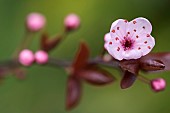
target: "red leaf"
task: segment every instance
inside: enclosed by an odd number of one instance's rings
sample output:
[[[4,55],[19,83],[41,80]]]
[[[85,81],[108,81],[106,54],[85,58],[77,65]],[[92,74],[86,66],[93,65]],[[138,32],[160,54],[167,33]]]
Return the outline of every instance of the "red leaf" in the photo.
[[[90,52],[89,53],[89,49],[86,43],[85,42],[81,42],[79,49],[76,55],[76,59],[75,57],[72,67],[75,69],[73,70],[78,70],[86,66],[89,56]]]
[[[41,43],[40,41],[41,47],[41,49],[45,50],[47,41],[48,39],[48,35],[45,33],[43,33],[41,37]]]
[[[140,64],[142,65],[146,63],[146,64],[151,65],[148,67],[152,68],[154,68],[150,70],[148,69],[144,69],[149,71],[156,70],[165,70],[163,71],[168,70],[170,70],[170,53],[168,52],[164,52],[162,53],[151,53],[145,56],[140,59]]]
[[[164,63],[158,60],[150,59],[146,59],[148,60],[145,60],[141,62],[140,63],[141,70],[142,69],[146,71],[152,71],[163,70],[165,67],[165,65],[163,64]]]
[[[81,81],[74,76],[70,76],[68,79],[67,86],[67,90],[66,105],[66,109],[69,110],[73,109],[79,102],[81,97],[81,89],[82,89],[81,85]]]
[[[128,71],[125,71],[124,74],[123,79],[122,77],[121,84],[120,85],[122,89],[124,89],[128,88],[132,86],[136,79],[136,76],[132,73]]]
[[[132,73],[137,75],[139,71],[139,61],[137,60],[124,60],[120,62],[120,66],[124,71],[128,71]]]
[[[87,82],[94,85],[105,85],[110,83],[114,81],[115,81],[115,77],[111,74],[105,70],[102,69],[97,67],[92,67],[94,68],[89,68],[83,69],[79,71],[78,76],[80,77]]]
[[[60,42],[62,38],[60,37],[56,37],[52,39],[49,39],[47,34],[43,34],[41,38],[41,49],[43,49],[43,50],[48,52],[55,48]]]

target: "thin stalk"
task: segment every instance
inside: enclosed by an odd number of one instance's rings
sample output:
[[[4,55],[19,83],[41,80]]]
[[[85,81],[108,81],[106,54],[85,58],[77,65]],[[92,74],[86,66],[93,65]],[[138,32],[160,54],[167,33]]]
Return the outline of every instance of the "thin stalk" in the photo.
[[[16,58],[19,53],[22,49],[28,48],[31,43],[33,38],[32,38],[34,33],[32,33],[28,31],[27,30],[24,34],[23,38],[21,42],[18,46],[14,52],[12,56],[14,58]]]

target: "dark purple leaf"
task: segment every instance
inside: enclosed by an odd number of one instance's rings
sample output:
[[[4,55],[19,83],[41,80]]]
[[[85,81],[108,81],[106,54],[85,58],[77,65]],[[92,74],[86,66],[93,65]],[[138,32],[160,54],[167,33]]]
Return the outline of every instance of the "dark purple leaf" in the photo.
[[[145,56],[140,59],[140,64],[142,65],[146,63],[149,63],[151,65],[150,67],[151,69],[151,66],[156,70],[156,69],[159,70],[165,70],[163,71],[168,70],[170,70],[170,53],[168,52],[164,52],[162,53],[151,53]],[[146,68],[145,70],[147,70]]]
[[[139,71],[139,60],[124,60],[120,62],[120,66],[124,71],[128,71],[132,73],[137,75]]]
[[[115,82],[115,77],[110,73],[109,72],[98,67],[95,67],[91,68],[87,68],[80,70],[78,74],[79,76],[80,77],[87,82],[94,85],[104,85],[112,83],[114,80]]]
[[[165,66],[162,61],[158,60],[150,59],[149,59],[142,61],[140,64],[141,69],[142,69],[146,71],[151,71],[164,70]]]
[[[136,79],[136,76],[132,73],[128,71],[125,71],[123,77],[121,81],[121,84],[120,85],[122,89],[124,89],[128,88],[132,86]]]
[[[67,84],[67,90],[66,105],[66,109],[69,110],[73,109],[79,102],[81,97],[81,89],[82,91],[81,81],[79,79],[74,76],[70,76],[68,79]]]
[[[41,43],[40,41],[41,47],[41,49],[46,50],[46,45],[48,44],[46,44],[48,39],[48,35],[45,33],[43,33],[41,37]]]
[[[73,70],[78,70],[86,66],[89,56],[90,52],[89,54],[89,49],[86,43],[85,42],[81,42],[79,49],[76,55],[76,59],[75,57],[72,67],[75,69]]]
[[[49,39],[47,34],[43,34],[41,38],[41,49],[43,49],[43,50],[48,52],[55,48],[60,42],[61,41],[61,37],[56,37],[52,39]]]

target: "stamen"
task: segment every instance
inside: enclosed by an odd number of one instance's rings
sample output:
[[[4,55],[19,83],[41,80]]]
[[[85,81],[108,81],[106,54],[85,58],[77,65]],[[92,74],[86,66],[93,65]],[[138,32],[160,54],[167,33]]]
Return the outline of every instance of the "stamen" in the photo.
[[[112,33],[115,33],[115,30],[113,28]]]
[[[136,24],[138,22],[134,21],[133,20],[133,24]]]
[[[124,51],[131,49],[133,45],[134,41],[133,40],[129,38],[125,38],[122,42],[121,40],[121,43],[124,49]]]
[[[150,45],[149,47],[148,45],[148,49],[151,49]]]
[[[147,41],[143,42],[146,44],[147,44]]]
[[[126,23],[129,21],[125,20],[123,21]]]
[[[117,37],[114,39],[117,41],[120,39]]]
[[[118,46],[117,51],[120,51],[120,47],[119,48]]]
[[[136,34],[136,38],[139,38],[138,34],[137,36]]]
[[[148,34],[145,36],[150,37],[150,35]]]

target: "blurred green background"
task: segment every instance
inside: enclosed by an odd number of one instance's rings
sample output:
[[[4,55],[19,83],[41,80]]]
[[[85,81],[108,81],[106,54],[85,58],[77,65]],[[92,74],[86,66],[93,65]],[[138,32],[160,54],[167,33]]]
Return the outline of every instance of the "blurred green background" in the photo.
[[[168,0],[0,0],[0,58],[1,60],[9,58],[13,52],[15,47],[18,45],[24,33],[24,24],[26,15],[32,12],[40,12],[46,16],[48,23],[46,30],[51,36],[61,32],[63,28],[63,20],[66,15],[70,13],[75,13],[79,15],[82,23],[81,27],[78,31],[71,34],[51,55],[55,57],[68,59],[72,59],[78,47],[79,43],[82,39],[86,40],[91,49],[91,58],[99,54],[103,46],[103,35],[109,31],[111,23],[118,18],[124,18],[128,20],[141,16],[149,19],[153,26],[153,30],[152,34],[156,39],[156,45],[153,51],[155,52],[162,51],[170,51],[170,34],[170,1]],[[67,76],[64,70],[57,68],[34,66],[28,69],[27,78],[24,80],[19,80],[13,76],[8,76],[0,87],[0,113],[66,113],[64,104],[65,102],[65,92]],[[170,78],[169,76],[170,72],[163,72],[165,73],[152,74],[146,75],[150,78],[154,78],[160,76],[167,80],[167,87],[165,91],[160,93],[155,93],[151,91],[149,86],[138,81],[136,82],[134,86],[127,90],[121,90],[119,84],[120,79],[119,74],[115,76],[119,79],[116,83],[103,87],[94,87],[84,83],[83,96],[80,105],[69,113],[161,113],[159,112],[169,113],[170,109]],[[39,45],[38,46],[39,35],[37,34],[33,44],[30,46],[34,50],[38,49]],[[112,71],[116,74],[118,72]]]

